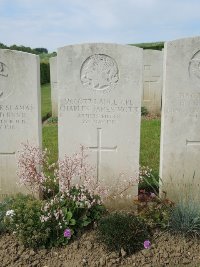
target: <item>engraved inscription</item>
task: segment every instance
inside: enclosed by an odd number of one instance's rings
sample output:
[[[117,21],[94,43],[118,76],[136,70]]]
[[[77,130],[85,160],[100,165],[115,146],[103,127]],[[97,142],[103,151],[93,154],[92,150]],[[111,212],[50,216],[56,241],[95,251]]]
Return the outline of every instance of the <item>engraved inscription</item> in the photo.
[[[111,147],[103,147],[102,144],[102,130],[101,128],[97,128],[97,146],[92,146],[88,148],[91,150],[97,152],[97,182],[98,182],[100,175],[101,156],[101,152],[103,151],[106,152],[110,152],[108,151],[112,152],[117,151],[117,146]]]
[[[195,53],[191,59],[189,63],[189,74],[190,76],[194,81],[200,79],[200,51],[199,51]]]
[[[179,116],[180,113],[185,116],[185,115],[193,118],[196,120],[200,120],[200,93],[196,93],[195,92],[191,93],[178,93],[174,95],[174,97],[173,101],[171,101],[170,105],[165,111],[169,116],[173,116],[176,114]]]
[[[19,128],[20,126],[28,123],[29,116],[31,116],[31,114],[34,109],[35,108],[31,105],[6,105],[0,104],[0,130],[14,130]]]
[[[136,103],[131,99],[124,99],[120,98],[120,99],[114,98],[116,99],[102,98],[98,99],[92,98],[66,98],[61,100],[60,111],[60,115],[62,118],[62,114],[66,112],[74,113],[74,115],[81,123],[86,124],[91,123],[97,125],[105,125],[118,123],[121,117],[126,114],[140,114],[140,110]]]
[[[82,83],[86,88],[95,90],[100,91],[105,91],[105,90],[114,88],[117,83],[118,83],[119,77],[119,73],[117,64],[114,59],[109,56],[101,54],[96,54],[87,58],[83,64],[81,68],[80,77]]]

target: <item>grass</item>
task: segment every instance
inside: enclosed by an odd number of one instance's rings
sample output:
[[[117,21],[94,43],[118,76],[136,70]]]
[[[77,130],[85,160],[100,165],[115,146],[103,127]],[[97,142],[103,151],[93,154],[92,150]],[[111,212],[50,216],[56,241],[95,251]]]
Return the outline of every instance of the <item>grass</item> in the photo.
[[[176,205],[173,209],[171,215],[170,214],[169,226],[172,232],[177,233],[179,233],[185,235],[185,236],[198,237],[200,236],[200,209],[198,203],[191,198],[189,202],[184,200],[177,203],[176,204]]]
[[[141,133],[140,154],[140,165],[144,166],[148,166],[152,169],[155,174],[159,174],[159,166],[160,146],[160,121],[159,119],[151,120],[146,120],[142,119],[141,126]]]
[[[46,84],[41,86],[41,100],[42,104],[41,105],[42,121],[46,120],[47,118],[51,117],[51,89],[50,84]]]
[[[50,163],[56,162],[58,158],[58,129],[57,124],[47,124],[43,125],[43,148],[47,148],[50,152]]]

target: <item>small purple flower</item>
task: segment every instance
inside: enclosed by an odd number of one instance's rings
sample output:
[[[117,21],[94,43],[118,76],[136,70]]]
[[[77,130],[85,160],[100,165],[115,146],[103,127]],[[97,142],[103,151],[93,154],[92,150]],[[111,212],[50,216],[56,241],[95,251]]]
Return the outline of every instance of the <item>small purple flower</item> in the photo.
[[[64,237],[69,238],[70,240],[71,234],[71,230],[69,229],[65,229],[64,232]]]
[[[144,243],[144,248],[147,249],[151,247],[151,244],[149,240],[145,240]]]

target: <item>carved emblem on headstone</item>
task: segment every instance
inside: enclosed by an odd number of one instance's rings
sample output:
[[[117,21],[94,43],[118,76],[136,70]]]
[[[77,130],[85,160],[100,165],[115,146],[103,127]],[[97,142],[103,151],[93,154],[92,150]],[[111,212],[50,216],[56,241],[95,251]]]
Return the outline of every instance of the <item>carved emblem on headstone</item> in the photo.
[[[6,65],[2,62],[0,62],[0,76],[8,77],[8,69]]]
[[[96,54],[87,58],[82,65],[81,70],[80,76],[82,84],[88,88],[90,89],[97,90],[104,90],[113,88],[117,83],[119,79],[119,73],[117,64],[114,59],[109,56],[102,54]]]
[[[191,59],[189,65],[189,74],[191,78],[192,76],[192,79],[197,80],[195,79],[200,79],[200,51],[199,51],[195,53]]]
[[[11,93],[11,92],[6,86],[6,82],[8,75],[8,68],[6,64],[0,61],[0,100],[2,100],[8,97]]]

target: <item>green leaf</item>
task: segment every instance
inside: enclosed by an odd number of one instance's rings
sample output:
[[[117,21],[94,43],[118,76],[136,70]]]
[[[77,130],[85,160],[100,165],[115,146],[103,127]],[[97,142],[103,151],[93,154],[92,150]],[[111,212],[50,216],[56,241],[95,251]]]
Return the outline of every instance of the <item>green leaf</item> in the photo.
[[[82,223],[83,228],[84,227],[87,226],[91,223],[91,220],[84,220]]]
[[[71,211],[68,211],[66,215],[67,215],[67,221],[70,221],[73,215]]]
[[[67,216],[68,211],[67,208],[64,208],[62,209],[64,216]]]
[[[76,220],[75,219],[71,219],[70,221],[70,225],[75,225],[76,224]]]

